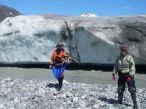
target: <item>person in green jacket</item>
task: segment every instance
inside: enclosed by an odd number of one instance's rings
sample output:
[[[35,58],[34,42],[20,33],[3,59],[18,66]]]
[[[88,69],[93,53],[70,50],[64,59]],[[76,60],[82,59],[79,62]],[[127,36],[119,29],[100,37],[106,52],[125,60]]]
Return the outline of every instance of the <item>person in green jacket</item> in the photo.
[[[127,45],[123,45],[120,47],[120,51],[121,51],[119,56],[117,58],[115,62],[114,68],[113,70],[112,79],[115,80],[115,76],[117,73],[119,77],[118,80],[118,101],[121,105],[122,104],[123,98],[123,94],[125,90],[126,83],[127,83],[128,89],[129,93],[130,92],[134,107],[134,109],[138,109],[136,97],[136,90],[134,76],[135,72],[136,72],[134,59],[133,58],[129,53],[128,51],[129,47]]]

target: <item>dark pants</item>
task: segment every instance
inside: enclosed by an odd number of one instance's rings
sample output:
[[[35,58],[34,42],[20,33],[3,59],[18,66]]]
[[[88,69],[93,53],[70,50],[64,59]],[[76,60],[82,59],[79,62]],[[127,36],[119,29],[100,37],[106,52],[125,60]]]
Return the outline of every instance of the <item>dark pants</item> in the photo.
[[[127,81],[127,78],[128,74],[123,74],[119,73],[118,86],[118,99],[119,103],[122,103],[123,98],[123,94],[125,90],[125,89],[127,83],[128,89],[129,93],[130,91],[131,97],[135,108],[136,106],[137,108],[136,94],[136,89],[135,85],[134,76],[133,76],[131,81]]]
[[[64,78],[64,74],[62,73],[60,77],[61,78],[58,78],[59,85],[62,87],[63,80]]]

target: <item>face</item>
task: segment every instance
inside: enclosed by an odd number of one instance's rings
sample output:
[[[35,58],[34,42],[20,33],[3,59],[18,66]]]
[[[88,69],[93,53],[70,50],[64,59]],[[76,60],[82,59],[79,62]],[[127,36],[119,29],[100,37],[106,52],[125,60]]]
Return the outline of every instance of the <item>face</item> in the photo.
[[[121,52],[122,56],[126,56],[128,52],[127,49],[121,49]]]
[[[60,50],[62,49],[62,46],[58,46],[57,49]]]
[[[60,50],[61,48],[62,47],[57,47],[57,50]]]

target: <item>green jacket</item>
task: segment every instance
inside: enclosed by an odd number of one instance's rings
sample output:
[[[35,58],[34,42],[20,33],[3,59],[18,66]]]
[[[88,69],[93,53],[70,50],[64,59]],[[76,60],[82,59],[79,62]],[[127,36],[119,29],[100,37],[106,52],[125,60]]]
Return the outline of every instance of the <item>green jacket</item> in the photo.
[[[134,75],[136,70],[135,69],[135,64],[134,60],[131,55],[127,54],[129,55],[126,55],[124,58],[122,55],[118,56],[115,62],[115,63],[113,71],[116,75],[118,71],[124,74],[125,73],[129,73],[129,75],[133,76]]]

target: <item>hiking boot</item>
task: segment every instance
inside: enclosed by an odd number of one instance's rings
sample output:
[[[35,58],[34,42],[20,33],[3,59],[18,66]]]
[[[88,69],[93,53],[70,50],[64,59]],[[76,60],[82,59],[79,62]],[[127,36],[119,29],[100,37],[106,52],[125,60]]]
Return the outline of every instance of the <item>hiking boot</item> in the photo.
[[[58,90],[59,92],[62,88],[62,85],[58,85]]]
[[[136,97],[136,93],[131,93],[131,97],[133,102],[134,108],[133,106],[134,109],[138,109]]]
[[[59,80],[59,86],[62,86],[63,80],[62,78],[59,78],[58,82]]]
[[[133,109],[138,109],[138,106],[134,106]]]
[[[122,100],[118,100],[118,103],[121,104],[122,104]]]
[[[58,80],[59,84],[58,86],[58,90],[61,90],[62,88],[63,78],[59,78]]]
[[[121,104],[122,104],[123,99],[123,95],[124,94],[120,93],[118,95],[118,103]]]

